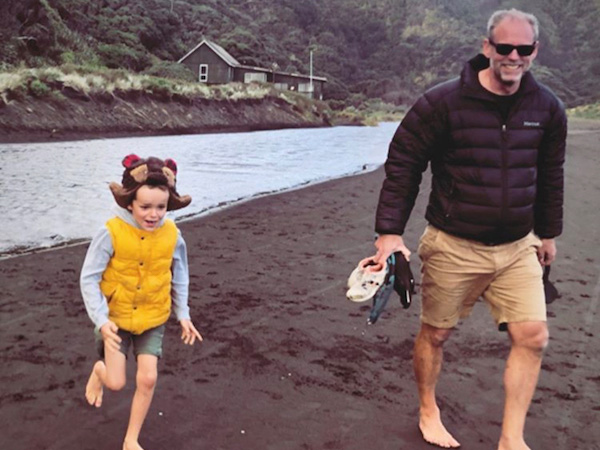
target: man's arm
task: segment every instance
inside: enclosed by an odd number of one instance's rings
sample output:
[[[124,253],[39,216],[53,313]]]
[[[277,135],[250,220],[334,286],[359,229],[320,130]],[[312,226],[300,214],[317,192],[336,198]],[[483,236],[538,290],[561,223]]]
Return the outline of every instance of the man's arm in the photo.
[[[535,217],[534,231],[541,239],[542,245],[537,251],[539,261],[544,266],[549,265],[555,260],[557,252],[555,238],[562,233],[564,190],[564,167],[566,148],[567,124],[567,117],[562,103],[558,101],[538,153],[537,193],[534,213]]]
[[[440,141],[444,124],[442,111],[430,102],[429,98],[426,93],[414,105],[402,121],[391,141],[385,166],[386,178],[383,183],[377,208],[375,231],[380,235],[376,242],[377,253],[375,258],[377,262],[383,263],[392,252],[401,251],[408,260],[410,251],[403,242],[402,235],[415,203],[418,194],[422,176]]]
[[[564,176],[564,167],[566,146],[567,120],[563,105],[557,101],[557,107],[553,112],[552,119],[548,126],[538,152],[537,175],[537,190],[535,208],[535,218],[534,231],[542,239],[551,239],[561,234],[563,222]]]

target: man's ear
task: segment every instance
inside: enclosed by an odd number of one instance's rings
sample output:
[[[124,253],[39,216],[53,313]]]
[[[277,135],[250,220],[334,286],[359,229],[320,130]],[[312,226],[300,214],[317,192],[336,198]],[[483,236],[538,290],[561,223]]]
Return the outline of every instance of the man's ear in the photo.
[[[482,52],[489,60],[491,56],[491,54],[492,50],[493,52],[493,47],[490,43],[488,38],[484,38],[482,45]]]
[[[540,46],[540,42],[538,41],[536,41],[535,45],[535,49],[534,51],[530,57],[530,61],[533,61],[537,56]]]

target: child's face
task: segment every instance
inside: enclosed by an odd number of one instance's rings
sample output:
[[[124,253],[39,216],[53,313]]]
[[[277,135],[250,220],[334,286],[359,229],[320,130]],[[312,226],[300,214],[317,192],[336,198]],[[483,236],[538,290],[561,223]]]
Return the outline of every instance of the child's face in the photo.
[[[152,231],[156,229],[161,220],[166,214],[169,197],[169,191],[156,187],[151,187],[147,185],[143,185],[137,190],[136,197],[128,208],[131,212],[137,224],[143,229],[147,231]]]

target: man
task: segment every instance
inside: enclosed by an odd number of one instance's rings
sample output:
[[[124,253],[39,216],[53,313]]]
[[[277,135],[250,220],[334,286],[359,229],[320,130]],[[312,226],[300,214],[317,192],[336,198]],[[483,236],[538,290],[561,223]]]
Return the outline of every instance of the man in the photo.
[[[443,425],[435,394],[443,357],[442,346],[460,319],[467,316],[480,295],[489,303],[492,315],[501,330],[507,330],[511,341],[511,349],[504,374],[505,404],[499,450],[529,450],[523,436],[525,419],[537,383],[543,351],[548,341],[541,265],[550,265],[556,257],[555,238],[562,230],[563,178],[566,131],[566,118],[563,105],[548,88],[538,83],[528,71],[538,52],[538,22],[534,16],[512,9],[495,12],[490,19],[482,53],[467,63],[460,77],[438,85],[426,92],[407,114],[393,137],[385,166],[386,176],[381,192],[376,216],[376,262],[383,263],[392,252],[401,251],[408,260],[411,253],[404,243],[402,235],[417,195],[423,172],[431,162],[432,188],[426,213],[428,224],[417,251],[422,261],[422,298],[421,329],[416,339],[413,360],[420,402],[419,426],[426,442],[445,448],[455,448],[461,445]]]

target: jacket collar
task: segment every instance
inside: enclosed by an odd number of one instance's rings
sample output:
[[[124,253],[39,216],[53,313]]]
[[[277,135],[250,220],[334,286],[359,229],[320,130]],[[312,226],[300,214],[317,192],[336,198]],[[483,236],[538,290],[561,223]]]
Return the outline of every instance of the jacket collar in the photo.
[[[482,54],[479,54],[465,64],[460,77],[461,83],[461,89],[464,95],[478,98],[489,99],[494,98],[494,94],[482,87],[477,76],[479,72],[489,67],[489,59]],[[517,94],[522,95],[539,89],[539,85],[531,73],[528,71],[523,75],[519,89]]]

